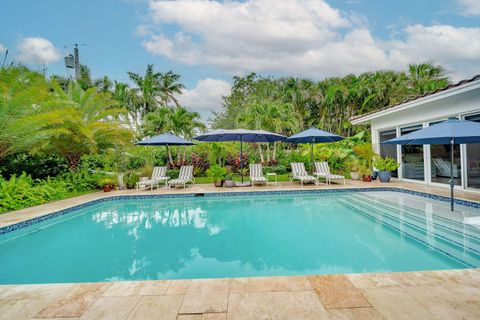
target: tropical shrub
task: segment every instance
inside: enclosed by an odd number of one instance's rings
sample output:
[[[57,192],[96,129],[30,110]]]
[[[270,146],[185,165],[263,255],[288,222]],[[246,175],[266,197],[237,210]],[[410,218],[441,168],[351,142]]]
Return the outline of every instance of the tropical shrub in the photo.
[[[206,172],[208,177],[212,178],[215,181],[219,181],[224,180],[227,173],[225,168],[220,166],[221,165],[212,165]]]
[[[139,174],[134,171],[127,171],[124,175],[123,177],[123,181],[127,189],[132,189],[136,187],[136,183],[139,182],[139,178],[140,178]]]
[[[275,173],[278,175],[284,174],[287,173],[287,167],[286,167],[282,165],[277,165],[275,166],[265,166],[264,169],[265,173]]]
[[[400,164],[396,162],[396,160],[390,157],[382,157],[378,156],[373,162],[373,166],[377,169],[382,172],[391,172],[397,169],[400,165]]]
[[[19,153],[5,157],[1,162],[0,160],[0,172],[6,179],[13,175],[17,175],[18,176],[25,172],[30,175],[34,179],[44,179],[48,177],[53,177],[68,171],[68,165],[64,159],[56,155],[37,154],[33,155],[26,153]]]
[[[13,175],[7,180],[0,176],[0,213],[8,211],[17,210],[27,207],[38,205],[51,201],[61,199],[81,193],[95,190],[99,188],[99,180],[103,175],[93,174],[83,171],[84,172],[66,173],[53,178],[48,178],[44,180],[35,179],[23,172],[20,176]]]

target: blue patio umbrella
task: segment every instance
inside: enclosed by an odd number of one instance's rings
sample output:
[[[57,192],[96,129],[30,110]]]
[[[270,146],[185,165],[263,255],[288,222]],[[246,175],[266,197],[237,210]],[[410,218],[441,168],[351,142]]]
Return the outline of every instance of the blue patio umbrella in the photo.
[[[307,143],[311,145],[311,170],[313,174],[313,165],[314,161],[313,150],[313,145],[319,143],[336,142],[345,139],[345,138],[335,134],[325,131],[313,127],[292,136],[286,139],[285,142],[288,142],[296,144],[307,144]]]
[[[384,142],[382,143],[387,144],[410,145],[437,144],[450,144],[450,153],[451,158],[450,163],[450,170],[451,176],[449,181],[451,192],[451,211],[454,211],[454,184],[453,173],[454,151],[454,145],[459,144],[480,143],[480,123],[464,120],[459,120],[455,118],[450,119],[410,133]]]
[[[269,142],[282,141],[286,139],[285,136],[267,131],[261,130],[233,129],[217,129],[198,136],[193,138],[200,141],[209,142],[217,142],[236,141],[240,141],[240,163],[241,169],[243,169],[243,156],[242,143],[245,142]],[[243,170],[241,171],[241,177],[243,183]]]
[[[165,134],[158,135],[142,141],[139,141],[135,143],[136,145],[155,146],[166,146],[167,153],[168,155],[168,147],[171,145],[177,146],[188,145],[194,145],[194,143],[185,139],[182,138],[174,135],[170,133],[163,133]]]

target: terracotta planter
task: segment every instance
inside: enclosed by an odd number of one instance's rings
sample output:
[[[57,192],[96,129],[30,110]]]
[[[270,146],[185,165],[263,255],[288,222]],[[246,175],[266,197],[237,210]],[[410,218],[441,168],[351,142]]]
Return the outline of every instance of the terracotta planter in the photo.
[[[214,181],[215,188],[216,187],[222,187],[224,182],[223,180],[216,180],[218,181]]]
[[[370,176],[364,176],[363,178],[363,182],[371,182],[372,181],[372,177]]]
[[[103,187],[103,191],[106,192],[110,192],[112,189],[112,187],[108,185],[104,186]]]

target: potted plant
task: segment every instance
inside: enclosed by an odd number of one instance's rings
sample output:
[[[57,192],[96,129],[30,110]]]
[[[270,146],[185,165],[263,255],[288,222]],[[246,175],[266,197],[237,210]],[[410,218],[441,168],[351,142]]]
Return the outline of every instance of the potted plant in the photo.
[[[101,186],[104,192],[109,192],[115,188],[115,183],[116,183],[115,179],[111,178],[102,178],[99,183]]]
[[[360,180],[360,177],[361,163],[359,159],[354,159],[348,163],[347,166],[348,167],[350,171],[350,175],[352,180]]]
[[[229,188],[235,187],[235,183],[233,179],[233,174],[231,173],[227,173],[225,177],[224,186],[224,187]]]
[[[212,178],[216,187],[221,187],[223,184],[226,174],[226,169],[217,164],[216,164],[212,166],[206,171],[208,177]]]
[[[381,182],[389,182],[391,178],[391,172],[397,169],[401,165],[392,158],[390,157],[377,157],[374,161],[373,165],[378,169],[378,177]]]
[[[364,166],[363,168],[362,166],[360,173],[361,173],[363,178],[361,179],[365,182],[371,182],[372,180],[372,170],[368,167]]]

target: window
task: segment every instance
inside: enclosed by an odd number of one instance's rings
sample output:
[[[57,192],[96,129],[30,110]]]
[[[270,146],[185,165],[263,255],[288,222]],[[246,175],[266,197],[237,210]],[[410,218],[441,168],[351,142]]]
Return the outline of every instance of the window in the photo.
[[[451,173],[453,169],[453,176],[455,185],[461,185],[461,172],[460,149],[459,145],[454,145],[454,159],[452,168],[451,166],[451,153],[450,155],[451,147],[449,143],[445,145],[430,145],[431,171],[431,180],[432,182],[448,184],[451,177]],[[443,121],[431,122],[430,125],[431,126],[435,125]]]
[[[402,170],[403,178],[407,179],[420,180],[424,180],[424,164],[423,145],[402,145]],[[403,135],[422,129],[422,125],[413,126],[401,129],[401,135]]]
[[[467,181],[467,187],[480,189],[480,144],[466,144],[466,148],[467,152],[466,151]],[[480,114],[469,116],[464,119],[471,121],[480,122]]]
[[[396,129],[390,130],[379,132],[380,146],[380,155],[383,157],[390,157],[396,160],[397,160],[397,145],[385,144],[381,143],[396,137]],[[396,169],[393,173],[392,171],[392,176],[397,177],[398,177],[398,172]]]

